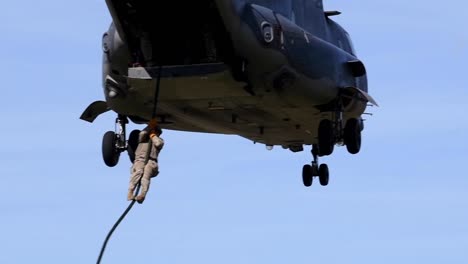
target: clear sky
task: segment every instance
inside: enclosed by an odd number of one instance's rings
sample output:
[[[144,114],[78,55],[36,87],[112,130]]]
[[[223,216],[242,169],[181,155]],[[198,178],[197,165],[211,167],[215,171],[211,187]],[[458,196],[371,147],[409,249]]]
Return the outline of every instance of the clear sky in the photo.
[[[321,159],[331,167],[330,186],[323,187],[316,183],[310,188],[303,187],[301,176],[301,166],[311,160],[309,151],[294,153],[276,147],[272,152],[241,137],[164,131],[166,145],[160,157],[161,173],[153,182],[144,205],[136,205],[111,239],[102,263],[246,263],[441,263],[468,264],[468,121],[467,112],[468,88],[466,64],[468,60],[467,3],[460,0],[430,1],[344,1],[324,1],[328,10],[340,10],[344,14],[334,19],[349,31],[359,56],[366,63],[371,93],[382,107],[368,109],[375,115],[367,117],[362,150],[358,155],[349,155],[344,147],[336,149],[334,155]],[[101,84],[101,37],[111,21],[104,0],[76,1],[44,0],[3,1],[0,19],[0,115],[2,142],[0,150],[0,263],[95,263],[102,243],[109,229],[128,204],[126,200],[130,163],[125,155],[114,169],[106,167],[101,158],[101,136],[108,130],[113,130],[115,115],[108,113],[99,117],[93,125],[79,120],[80,113],[91,101],[103,99]],[[130,125],[129,130],[142,127]]]

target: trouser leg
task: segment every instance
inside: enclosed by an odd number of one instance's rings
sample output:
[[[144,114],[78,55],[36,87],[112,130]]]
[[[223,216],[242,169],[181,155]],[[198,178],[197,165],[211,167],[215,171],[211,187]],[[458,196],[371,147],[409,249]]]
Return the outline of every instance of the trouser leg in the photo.
[[[136,161],[132,167],[132,172],[129,184],[128,195],[128,200],[132,200],[134,199],[134,195],[135,189],[137,185],[142,177],[143,173],[144,163]]]
[[[143,176],[141,179],[141,191],[137,198],[137,201],[142,202],[145,198],[150,186],[150,182],[151,178],[156,176],[158,173],[158,164],[153,160],[149,160],[145,167],[144,171]]]

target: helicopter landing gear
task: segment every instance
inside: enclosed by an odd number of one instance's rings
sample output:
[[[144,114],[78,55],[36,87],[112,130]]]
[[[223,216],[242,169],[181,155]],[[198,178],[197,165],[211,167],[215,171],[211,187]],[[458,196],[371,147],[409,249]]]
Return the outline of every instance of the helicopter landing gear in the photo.
[[[345,125],[343,114],[344,112],[341,100],[338,100],[331,119],[325,119],[320,121],[318,128],[318,155],[323,156],[332,155],[335,145],[346,145],[347,149],[350,154],[356,154],[360,151],[361,145],[361,132],[363,129],[363,119],[349,118]]]
[[[139,135],[141,131],[139,130],[133,130],[130,134],[129,136],[127,150],[129,157],[131,163],[133,163],[135,159],[135,153],[138,145]]]
[[[317,153],[321,156],[331,155],[333,153],[335,142],[336,144],[336,135],[334,127],[336,127],[331,120],[325,119],[326,120],[322,120],[319,124],[318,133],[318,149],[319,153]]]
[[[319,177],[319,181],[322,186],[327,186],[329,182],[329,170],[327,164],[320,164],[319,166],[318,159],[318,147],[317,145],[313,145],[312,151],[311,151],[313,156],[313,160],[311,164],[307,164],[303,166],[302,174],[303,182],[304,186],[309,187],[312,185],[314,176],[315,177]]]
[[[115,131],[108,131],[104,134],[102,142],[102,155],[104,162],[108,167],[112,167],[116,166],[119,160],[120,153],[127,150],[126,131],[126,124],[128,124],[128,119],[122,115],[118,115],[118,116],[115,122]]]
[[[348,152],[352,154],[356,154],[360,151],[361,145],[361,137],[362,125],[360,121],[358,119],[352,118],[347,121],[345,126],[343,136],[345,146],[346,145]]]

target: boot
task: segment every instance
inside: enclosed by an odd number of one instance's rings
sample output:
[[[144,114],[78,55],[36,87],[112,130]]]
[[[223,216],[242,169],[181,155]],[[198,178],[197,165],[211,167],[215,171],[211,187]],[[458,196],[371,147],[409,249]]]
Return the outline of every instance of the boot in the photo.
[[[135,197],[132,191],[129,191],[127,196],[127,200],[130,201],[135,199]]]
[[[139,194],[141,195],[139,195],[134,199],[140,204],[142,204],[143,203],[145,199],[145,195]]]

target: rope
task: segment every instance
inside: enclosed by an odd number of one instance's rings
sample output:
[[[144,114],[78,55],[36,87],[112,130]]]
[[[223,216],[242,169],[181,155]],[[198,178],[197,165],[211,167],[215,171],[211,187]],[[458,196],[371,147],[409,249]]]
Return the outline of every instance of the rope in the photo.
[[[125,217],[127,215],[134,205],[136,201],[137,200],[132,200],[132,201],[127,208],[114,225],[111,229],[106,237],[105,241],[102,246],[101,249],[97,262],[98,264],[100,263],[105,250],[108,242],[113,233],[120,223]],[[136,192],[138,193],[140,186],[140,185],[137,186],[137,190]]]
[[[136,201],[137,200],[132,200],[132,201],[128,206],[126,209],[113,226],[107,235],[101,249],[97,262],[97,264],[100,264],[105,250],[108,242],[113,233],[126,216],[130,211],[134,205]],[[162,69],[162,65],[159,65],[158,69],[158,73],[155,93],[154,98],[154,104],[152,114],[152,119],[156,117],[157,104],[159,96],[160,85],[160,81]],[[148,162],[149,158],[149,153],[151,150],[152,144],[150,144],[151,139],[149,139],[148,142],[148,150],[146,154],[145,161],[145,166]],[[140,179],[137,185],[135,193],[135,197],[139,192],[139,190],[141,186],[141,176]]]

